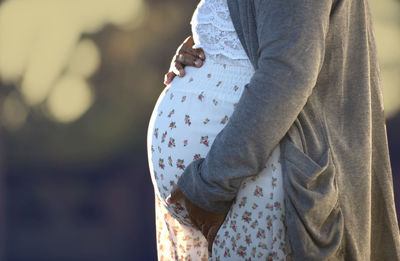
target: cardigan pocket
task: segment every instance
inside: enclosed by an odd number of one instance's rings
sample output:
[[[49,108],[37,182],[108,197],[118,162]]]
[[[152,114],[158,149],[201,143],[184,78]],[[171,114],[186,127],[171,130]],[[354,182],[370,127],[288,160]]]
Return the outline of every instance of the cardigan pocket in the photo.
[[[342,212],[340,208],[338,190],[336,182],[336,169],[333,163],[330,147],[325,151],[317,162],[312,159],[297,147],[293,142],[288,139],[284,139],[281,159],[283,174],[283,181],[285,192],[286,216],[286,220],[290,242],[295,256],[295,260],[334,260],[341,243],[344,228]]]

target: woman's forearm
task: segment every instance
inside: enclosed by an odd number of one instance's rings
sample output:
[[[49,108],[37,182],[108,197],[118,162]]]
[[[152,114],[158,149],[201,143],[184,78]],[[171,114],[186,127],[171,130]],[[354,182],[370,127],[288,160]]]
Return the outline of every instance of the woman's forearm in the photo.
[[[273,1],[262,0],[256,1],[257,19],[257,27],[259,50],[258,67],[250,81],[247,85],[234,111],[225,127],[216,137],[206,157],[195,160],[188,165],[178,182],[179,187],[190,200],[202,208],[215,213],[224,213],[228,211],[243,179],[256,174],[264,168],[270,154],[287,132],[306,103],[316,82],[323,60],[325,48],[325,37],[328,29],[330,13],[332,2],[325,0],[291,0]]]

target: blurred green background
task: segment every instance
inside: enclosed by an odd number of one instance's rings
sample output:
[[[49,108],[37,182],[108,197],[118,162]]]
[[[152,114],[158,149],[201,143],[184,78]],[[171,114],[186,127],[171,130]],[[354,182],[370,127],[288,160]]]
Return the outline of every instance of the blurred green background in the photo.
[[[164,86],[163,77],[178,46],[191,33],[189,22],[198,0],[82,0],[78,1],[56,0],[0,0],[0,260],[15,261],[95,261],[155,260],[154,201],[147,160],[146,135],[149,118],[156,101]],[[370,0],[381,67],[389,144],[391,153],[394,183],[398,208],[400,200],[400,0]]]

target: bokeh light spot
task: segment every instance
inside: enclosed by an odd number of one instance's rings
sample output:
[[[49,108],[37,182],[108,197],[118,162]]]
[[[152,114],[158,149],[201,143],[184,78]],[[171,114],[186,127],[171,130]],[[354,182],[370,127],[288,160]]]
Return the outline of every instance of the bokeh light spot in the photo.
[[[83,78],[66,74],[64,77],[63,77],[56,83],[47,100],[47,107],[51,116],[57,121],[65,123],[73,121],[80,117],[89,109],[93,102],[93,94],[91,89],[88,84]]]
[[[70,62],[68,66],[68,71],[72,74],[79,75],[86,78],[90,77],[94,73],[96,72],[100,64],[101,56],[100,58],[100,53],[97,46],[92,40],[88,39],[84,39],[78,43],[74,52],[72,55]]]
[[[6,98],[2,106],[1,115],[1,123],[6,129],[10,131],[14,131],[20,128],[25,122],[27,117],[28,111],[24,104],[22,102],[18,93],[15,91],[6,97]]]

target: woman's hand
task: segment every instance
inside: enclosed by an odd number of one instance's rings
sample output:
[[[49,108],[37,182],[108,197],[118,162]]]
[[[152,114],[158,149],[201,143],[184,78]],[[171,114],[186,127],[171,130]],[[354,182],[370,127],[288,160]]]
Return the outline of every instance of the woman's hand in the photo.
[[[212,253],[212,245],[215,238],[219,229],[223,223],[225,219],[227,214],[216,214],[205,210],[197,206],[190,201],[182,192],[176,184],[171,192],[171,196],[167,198],[167,204],[173,204],[183,198],[185,203],[185,207],[193,224],[199,229],[207,240],[208,244],[208,251],[210,257]]]
[[[204,51],[200,48],[191,48],[194,44],[193,37],[192,35],[185,39],[183,43],[179,46],[173,59],[170,66],[169,72],[165,74],[164,80],[164,84],[168,84],[172,82],[173,78],[177,75],[183,77],[185,74],[184,68],[186,65],[198,67],[201,67],[205,58]]]

